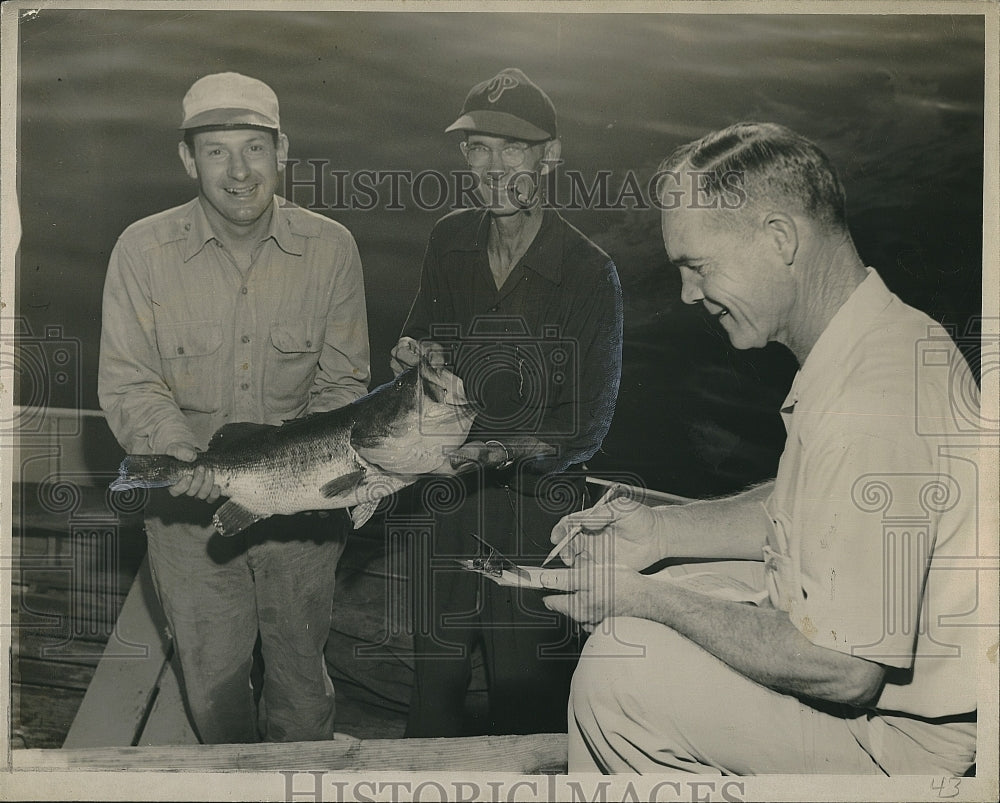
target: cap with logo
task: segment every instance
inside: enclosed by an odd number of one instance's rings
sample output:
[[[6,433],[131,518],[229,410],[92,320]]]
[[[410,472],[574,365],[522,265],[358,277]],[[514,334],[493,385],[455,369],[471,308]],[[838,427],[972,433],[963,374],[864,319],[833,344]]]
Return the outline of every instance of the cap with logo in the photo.
[[[492,78],[476,85],[469,93],[463,106],[461,115],[446,131],[474,131],[486,134],[528,141],[540,141],[554,139],[557,135],[556,113],[554,105],[545,92],[517,68],[505,68]]]
[[[226,72],[203,76],[190,87],[183,100],[183,120],[180,129],[189,129],[207,126],[259,126],[280,130],[278,99],[271,88],[259,80],[232,72]]]

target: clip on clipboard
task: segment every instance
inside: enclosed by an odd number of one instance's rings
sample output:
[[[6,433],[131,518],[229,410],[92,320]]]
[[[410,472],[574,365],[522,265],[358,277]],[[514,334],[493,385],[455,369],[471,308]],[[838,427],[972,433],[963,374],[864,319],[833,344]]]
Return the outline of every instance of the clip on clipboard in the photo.
[[[543,571],[553,571],[539,567],[521,566],[514,563],[494,547],[474,533],[469,534],[481,544],[482,556],[469,559],[455,559],[464,569],[481,574],[501,586],[507,586],[543,589],[540,577]]]

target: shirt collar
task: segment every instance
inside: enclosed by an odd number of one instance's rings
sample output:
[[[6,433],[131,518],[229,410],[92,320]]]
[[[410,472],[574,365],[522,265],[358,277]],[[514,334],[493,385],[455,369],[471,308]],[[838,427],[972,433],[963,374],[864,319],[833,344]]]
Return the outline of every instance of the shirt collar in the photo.
[[[207,243],[217,238],[205,212],[201,199],[197,198],[191,207],[190,213],[183,225],[188,234],[185,246],[184,261],[187,262],[201,251]],[[288,216],[282,213],[283,199],[274,195],[271,218],[268,229],[259,242],[272,238],[282,250],[292,255],[301,256],[303,252],[303,237],[292,232]]]
[[[524,267],[531,270],[555,284],[561,284],[563,254],[564,250],[562,230],[566,223],[555,210],[543,208],[541,227],[520,261]],[[450,251],[469,251],[486,252],[490,218],[489,212],[484,209],[471,218],[469,225],[457,232],[448,249]]]
[[[835,314],[817,340],[799,371],[795,375],[791,388],[781,407],[782,414],[790,414],[801,396],[814,384],[835,373],[833,369],[843,361],[845,355],[849,354],[864,332],[868,331],[870,322],[888,306],[893,296],[875,269],[867,266],[867,275]]]

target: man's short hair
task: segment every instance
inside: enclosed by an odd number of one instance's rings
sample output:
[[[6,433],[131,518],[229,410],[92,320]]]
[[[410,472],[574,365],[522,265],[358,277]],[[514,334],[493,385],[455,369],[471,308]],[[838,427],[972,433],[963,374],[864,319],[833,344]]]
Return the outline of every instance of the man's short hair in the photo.
[[[280,131],[269,127],[249,125],[240,125],[236,126],[222,125],[213,125],[187,129],[183,130],[183,141],[192,155],[195,153],[194,144],[194,139],[195,135],[201,132],[205,132],[221,130],[250,129],[262,131],[271,134],[273,145],[277,151],[279,141]]]
[[[727,194],[730,203],[719,203],[720,209],[733,209],[732,199],[734,187],[741,188],[742,203],[737,206],[735,218],[742,224],[750,223],[747,212],[757,210],[766,203],[778,202],[804,214],[831,230],[847,230],[845,189],[827,156],[812,142],[784,126],[772,123],[742,122],[708,134],[700,139],[679,147],[660,164],[660,172],[689,172],[697,174],[700,202],[710,203]]]

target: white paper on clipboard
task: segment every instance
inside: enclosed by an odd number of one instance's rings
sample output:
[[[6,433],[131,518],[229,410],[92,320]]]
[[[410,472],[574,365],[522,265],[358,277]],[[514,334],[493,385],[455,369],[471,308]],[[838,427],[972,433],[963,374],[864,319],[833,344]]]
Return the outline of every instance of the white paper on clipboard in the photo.
[[[475,565],[473,560],[460,559],[456,561],[464,568],[482,575],[501,586],[540,589],[544,589],[540,578],[543,572],[556,574],[567,573],[571,570],[567,568],[538,567],[534,566],[516,566],[522,574],[517,574],[512,571],[505,569],[499,574],[484,569]]]

